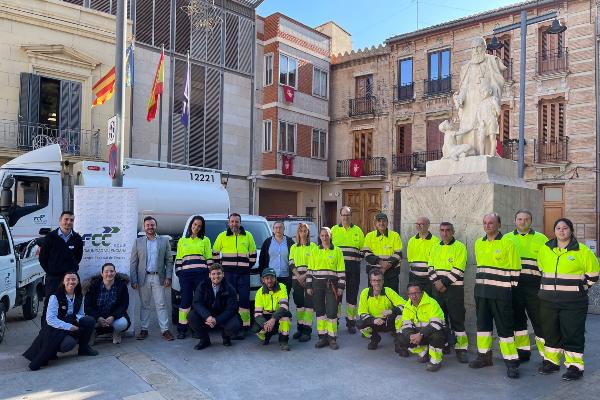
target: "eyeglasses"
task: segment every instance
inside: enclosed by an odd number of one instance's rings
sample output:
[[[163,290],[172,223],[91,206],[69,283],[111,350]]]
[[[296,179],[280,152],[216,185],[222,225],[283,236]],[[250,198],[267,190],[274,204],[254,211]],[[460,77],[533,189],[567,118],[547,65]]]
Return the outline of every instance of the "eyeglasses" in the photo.
[[[352,215],[353,214],[341,214],[342,217],[348,217]]]
[[[416,226],[424,226],[427,224],[423,223],[415,223]]]

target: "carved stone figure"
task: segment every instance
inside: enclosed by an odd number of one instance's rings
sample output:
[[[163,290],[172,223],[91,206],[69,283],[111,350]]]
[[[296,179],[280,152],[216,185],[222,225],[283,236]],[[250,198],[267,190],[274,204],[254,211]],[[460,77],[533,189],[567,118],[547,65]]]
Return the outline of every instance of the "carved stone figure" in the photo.
[[[477,111],[476,118],[478,123],[476,152],[482,155],[497,156],[496,145],[496,136],[499,131],[498,119],[501,111],[500,102],[493,94],[492,89],[488,86],[482,85],[480,91],[483,98],[482,99]]]
[[[470,155],[476,155],[472,145],[464,143],[460,143],[460,139],[465,132],[453,130],[452,125],[449,121],[445,120],[439,125],[439,129],[444,135],[444,142],[442,150],[443,155],[442,159],[451,159],[456,161]]]

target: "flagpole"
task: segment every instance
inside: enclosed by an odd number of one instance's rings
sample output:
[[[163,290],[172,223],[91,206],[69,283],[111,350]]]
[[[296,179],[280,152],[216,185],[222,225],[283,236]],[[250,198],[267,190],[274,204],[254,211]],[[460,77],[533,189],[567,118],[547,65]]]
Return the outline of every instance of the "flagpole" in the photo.
[[[115,72],[115,114],[117,118],[116,140],[117,154],[116,171],[112,183],[112,187],[123,187],[123,165],[124,157],[125,99],[125,58],[127,22],[126,14],[127,4],[127,0],[119,0],[117,4],[116,29]]]
[[[187,136],[186,134],[185,149],[185,154],[186,164],[189,164],[189,140],[190,136],[191,118],[190,106],[191,102],[191,75],[190,56],[190,52],[188,49],[187,54],[187,64],[186,68],[187,78],[189,81],[188,96],[189,96],[186,107],[187,108],[188,120],[186,130]]]
[[[134,120],[133,116],[134,104],[134,82],[135,78],[134,65],[135,41],[135,33],[132,38],[132,51],[130,56],[133,58],[130,61],[131,65],[133,65],[131,73],[130,92],[130,124],[129,141],[128,156],[132,159],[133,136]],[[135,23],[133,25],[135,28]]]
[[[163,95],[161,92],[159,99],[159,126],[158,147],[158,160],[160,163],[161,159],[162,136],[162,132],[163,102]],[[164,53],[164,44],[162,46],[161,57],[161,59]],[[164,61],[160,61],[163,63],[163,69],[164,67]]]

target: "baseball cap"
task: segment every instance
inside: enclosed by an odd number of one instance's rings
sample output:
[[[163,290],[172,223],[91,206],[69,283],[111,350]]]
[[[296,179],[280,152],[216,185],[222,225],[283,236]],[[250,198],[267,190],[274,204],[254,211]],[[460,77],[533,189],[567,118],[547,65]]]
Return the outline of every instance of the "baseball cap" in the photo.
[[[265,268],[261,274],[261,277],[264,277],[270,275],[276,277],[276,274],[273,268]]]
[[[379,213],[375,215],[375,220],[388,220],[388,218],[386,214],[382,212]]]

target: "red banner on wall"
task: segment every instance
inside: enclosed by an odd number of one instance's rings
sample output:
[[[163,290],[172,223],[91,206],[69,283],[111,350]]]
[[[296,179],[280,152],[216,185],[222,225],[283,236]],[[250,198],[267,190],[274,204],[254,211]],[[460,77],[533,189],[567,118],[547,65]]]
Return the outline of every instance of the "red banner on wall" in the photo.
[[[293,175],[293,157],[289,155],[282,155],[282,174],[285,175]]]
[[[363,174],[363,160],[361,159],[354,159],[350,161],[350,176],[355,177],[361,177]]]
[[[292,87],[287,85],[283,85],[283,91],[285,102],[292,103],[293,103],[294,99],[295,93],[294,87]]]

